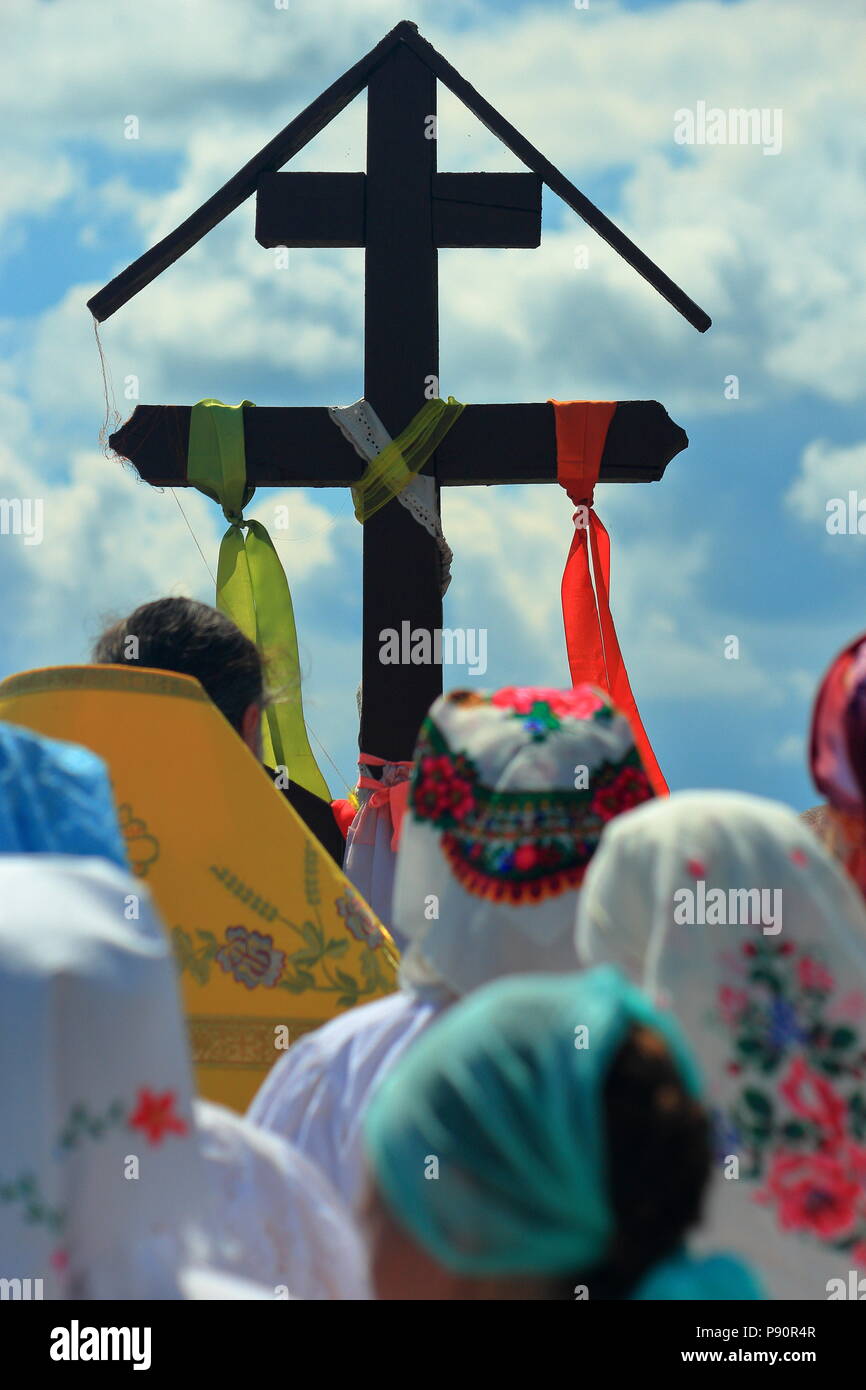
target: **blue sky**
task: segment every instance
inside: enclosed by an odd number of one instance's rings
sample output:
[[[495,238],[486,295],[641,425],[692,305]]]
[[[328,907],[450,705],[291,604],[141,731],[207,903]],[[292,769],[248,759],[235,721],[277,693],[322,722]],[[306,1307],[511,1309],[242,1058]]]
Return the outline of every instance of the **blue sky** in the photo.
[[[740,787],[805,806],[813,801],[802,754],[812,689],[835,650],[865,625],[863,535],[828,536],[826,502],[853,489],[866,498],[864,173],[862,72],[866,26],[857,0],[836,0],[832,7],[782,0],[552,3],[296,0],[280,11],[271,0],[115,0],[4,0],[0,29],[10,76],[1,94],[5,176],[0,201],[0,497],[44,498],[46,535],[40,547],[0,535],[0,673],[84,659],[103,620],[168,591],[212,597],[211,582],[173,496],[150,489],[101,452],[102,378],[86,298],[201,203],[318,92],[405,16],[712,315],[715,326],[701,337],[546,191],[541,249],[441,253],[441,389],[465,401],[656,398],[688,432],[691,443],[658,486],[599,489],[597,504],[613,536],[613,605],[637,700],[671,786]],[[142,402],[347,403],[361,394],[362,252],[292,251],[287,271],[253,241],[251,201],[100,329],[118,411],[130,413],[125,382],[137,376]],[[444,528],[456,555],[446,623],[488,629],[488,683],[568,683],[557,588],[570,538],[570,504],[556,487],[459,489],[445,495]],[[309,721],[347,781],[353,773],[360,652],[360,532],[345,495],[259,493],[251,510],[267,522],[276,503],[290,502],[291,533],[277,538],[295,594]],[[673,113],[703,101],[710,107],[780,109],[784,136],[778,156],[751,145],[676,145]],[[439,168],[517,169],[517,162],[449,98],[440,96]],[[364,104],[360,98],[289,167],[312,169],[363,168]],[[215,507],[185,491],[180,500],[213,568],[221,528]],[[124,139],[124,118],[139,117],[139,140]],[[740,639],[739,660],[724,659],[727,636]],[[739,377],[739,399],[725,399],[725,377]],[[588,247],[588,268],[575,269],[575,247]]]

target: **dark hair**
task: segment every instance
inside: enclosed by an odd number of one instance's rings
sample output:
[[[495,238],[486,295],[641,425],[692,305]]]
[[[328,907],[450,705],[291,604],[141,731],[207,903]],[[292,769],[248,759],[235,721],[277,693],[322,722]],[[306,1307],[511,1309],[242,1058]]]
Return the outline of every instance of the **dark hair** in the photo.
[[[140,606],[126,618],[108,627],[95,644],[91,660],[98,664],[134,664],[185,674],[196,678],[214,703],[239,733],[243,716],[249,705],[264,703],[264,680],[262,660],[257,647],[229,618],[213,607],[191,599],[179,597],[162,599]],[[129,637],[137,638],[136,657],[127,656]]]
[[[687,1232],[699,1222],[712,1164],[711,1125],[703,1105],[686,1090],[663,1039],[648,1027],[633,1026],[609,1069],[604,1091],[609,1196],[616,1223],[615,1240],[603,1264],[570,1279],[562,1296],[573,1299],[575,1285],[586,1285],[590,1299],[627,1299],[644,1275],[660,1260],[681,1246]]]

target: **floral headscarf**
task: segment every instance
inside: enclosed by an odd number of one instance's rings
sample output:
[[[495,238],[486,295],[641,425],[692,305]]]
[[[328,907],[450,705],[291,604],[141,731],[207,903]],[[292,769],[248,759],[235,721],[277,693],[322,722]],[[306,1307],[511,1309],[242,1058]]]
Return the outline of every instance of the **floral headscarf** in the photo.
[[[395,927],[409,942],[401,972],[406,984],[444,983],[453,994],[462,994],[498,976],[535,970],[556,972],[576,967],[571,932],[577,892],[605,825],[615,816],[653,796],[627,720],[591,685],[570,689],[506,688],[490,695],[460,689],[437,699],[420,733],[396,871],[393,911]]]
[[[772,802],[735,793],[679,793],[625,816],[609,829],[587,875],[578,913],[577,952],[582,964],[615,963],[677,1017],[703,1069],[716,1122],[718,1167],[707,1234],[753,1260],[776,1298],[827,1298],[831,1279],[846,1279],[849,1269],[866,1269],[866,912],[855,887],[793,811]]]
[[[360,1239],[325,1179],[289,1145],[220,1106],[194,1101],[185,1027],[179,1005],[176,974],[167,936],[140,881],[95,857],[4,855],[0,865],[0,1279],[21,1280],[20,1297],[53,1299],[263,1299],[287,1289],[291,1298],[366,1298],[365,1260]]]
[[[180,1298],[182,1270],[206,1251],[205,1222],[201,1199],[204,1177],[195,1139],[190,1066],[171,959],[164,932],[138,882],[105,861],[58,856],[0,856],[0,1107],[4,1132],[0,1148],[0,1278],[30,1280],[33,1298]]]

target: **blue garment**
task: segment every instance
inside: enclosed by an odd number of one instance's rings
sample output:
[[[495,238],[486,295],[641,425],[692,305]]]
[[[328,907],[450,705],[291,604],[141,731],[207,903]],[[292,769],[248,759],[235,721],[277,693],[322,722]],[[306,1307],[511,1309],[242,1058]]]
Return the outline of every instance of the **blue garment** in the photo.
[[[633,1301],[756,1301],[765,1299],[764,1291],[750,1269],[740,1259],[722,1253],[703,1257],[694,1256],[683,1250],[678,1254],[661,1261],[649,1271],[631,1295]]]
[[[468,1275],[570,1275],[590,1271],[602,1263],[611,1247],[616,1225],[607,1190],[604,1088],[609,1068],[632,1025],[646,1025],[664,1039],[683,1084],[694,1096],[700,1093],[700,1081],[678,1026],[612,966],[602,966],[579,975],[511,977],[481,989],[447,1011],[406,1051],[372,1096],[366,1118],[365,1137],[370,1165],[385,1202],[422,1248],[446,1268]],[[634,1293],[635,1298],[749,1298],[759,1296],[754,1280],[739,1262],[722,1257],[700,1260],[683,1253],[661,1262]]]
[[[44,853],[103,857],[128,870],[129,864],[106,765],[98,756],[82,747],[46,738],[14,725],[0,723],[0,853]]]

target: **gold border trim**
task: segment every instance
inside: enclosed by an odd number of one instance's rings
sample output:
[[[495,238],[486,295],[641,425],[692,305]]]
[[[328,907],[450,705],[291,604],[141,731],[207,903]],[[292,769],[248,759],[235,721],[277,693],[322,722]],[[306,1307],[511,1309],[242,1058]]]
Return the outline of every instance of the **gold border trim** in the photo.
[[[270,1067],[288,1050],[274,1047],[274,1029],[285,1026],[289,1032],[290,1045],[302,1035],[322,1025],[327,1018],[264,1018],[230,1015],[226,1016],[187,1016],[186,1023],[193,1063],[196,1068],[206,1068],[259,1071]]]
[[[0,682],[0,699],[64,691],[89,690],[171,696],[211,704],[209,698],[198,681],[192,677],[148,667],[134,668],[117,665],[82,665],[42,668],[15,674]]]

